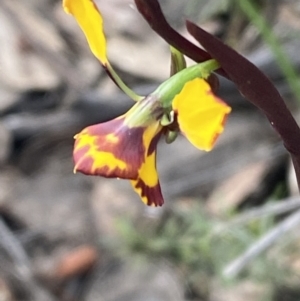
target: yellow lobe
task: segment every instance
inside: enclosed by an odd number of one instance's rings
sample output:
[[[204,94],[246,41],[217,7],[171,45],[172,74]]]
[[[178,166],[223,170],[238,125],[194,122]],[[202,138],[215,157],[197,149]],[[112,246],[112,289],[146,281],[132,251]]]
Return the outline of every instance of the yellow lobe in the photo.
[[[139,171],[139,175],[146,185],[153,187],[158,184],[158,176],[156,168],[156,147],[155,145],[155,149],[150,155],[146,154],[145,155],[145,160],[141,167]],[[158,122],[154,122],[154,123],[148,126],[145,131],[143,135],[143,142],[146,147],[147,150],[149,150],[150,145],[155,136],[159,133],[162,127],[161,126]]]
[[[156,168],[156,161],[155,163],[156,158],[156,154],[154,151],[154,153],[147,157],[145,162],[144,163],[141,167],[139,171],[139,176],[148,187],[153,187],[157,185],[158,183],[158,176]]]
[[[223,132],[226,117],[232,109],[220,99],[213,94],[209,85],[204,79],[196,78],[186,83],[182,90],[174,99],[172,105],[173,109],[177,114],[178,123],[181,131],[194,146],[202,150],[209,151],[212,149],[218,136]]]
[[[106,52],[106,40],[103,29],[103,20],[101,15],[95,3],[91,0],[63,0],[63,7],[66,12],[70,14],[75,18],[85,35],[91,50],[96,57],[100,60],[100,62],[104,65],[108,64]]]
[[[156,144],[155,148],[151,154],[145,153],[144,161],[139,170],[138,175],[138,179],[130,181],[132,185],[135,192],[139,195],[141,199],[146,205],[153,206],[161,206],[164,201],[161,192],[156,165]],[[143,135],[143,142],[148,152],[149,147],[154,138],[159,132],[161,129],[159,122],[155,122],[147,127]]]
[[[139,178],[136,180],[132,180],[130,181],[132,185],[134,190],[140,197],[143,203],[150,206],[157,206],[160,202],[157,198],[162,199],[160,192],[159,181],[157,172],[156,167],[156,153],[153,154],[146,158],[145,162],[141,167],[139,171]]]
[[[83,165],[85,160],[91,160],[92,162],[91,166],[89,166],[89,174],[97,174],[97,171],[105,167],[107,168],[106,173],[108,177],[117,167],[121,170],[126,170],[127,166],[126,162],[123,161],[115,157],[114,153],[99,150],[97,146],[97,137],[90,136],[89,134],[83,132],[77,135],[78,142],[76,146],[75,151],[82,149],[80,148],[88,147],[88,150],[84,154],[77,162],[74,168],[75,173],[79,168],[79,167]],[[112,134],[110,134],[105,137],[108,141],[117,145],[118,141],[119,141],[118,137],[117,137]]]

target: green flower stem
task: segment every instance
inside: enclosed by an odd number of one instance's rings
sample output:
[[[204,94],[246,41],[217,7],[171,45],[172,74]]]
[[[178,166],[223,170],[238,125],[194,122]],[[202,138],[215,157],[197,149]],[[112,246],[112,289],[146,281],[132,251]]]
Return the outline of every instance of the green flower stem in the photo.
[[[174,98],[182,89],[185,83],[196,78],[202,78],[206,79],[214,71],[221,67],[216,60],[212,59],[187,68],[177,73],[160,85],[152,94],[156,96],[160,101],[163,107],[167,108],[171,107],[172,102]]]
[[[170,74],[171,76],[174,75],[182,70],[186,68],[186,62],[184,57],[182,53],[178,50],[172,46],[170,46],[171,56],[171,69]]]
[[[300,96],[299,75],[295,68],[286,54],[284,49],[281,45],[279,40],[274,33],[272,29],[267,22],[260,13],[256,7],[256,5],[249,0],[240,0],[236,2],[240,7],[244,13],[259,31],[267,44],[269,45],[275,57],[280,68],[284,74],[289,85],[296,98],[300,102],[299,94]]]
[[[137,94],[126,85],[115,71],[111,65],[109,64],[108,64],[105,66],[108,72],[111,77],[122,91],[133,100],[136,101],[138,101],[144,98],[144,96],[141,96]]]

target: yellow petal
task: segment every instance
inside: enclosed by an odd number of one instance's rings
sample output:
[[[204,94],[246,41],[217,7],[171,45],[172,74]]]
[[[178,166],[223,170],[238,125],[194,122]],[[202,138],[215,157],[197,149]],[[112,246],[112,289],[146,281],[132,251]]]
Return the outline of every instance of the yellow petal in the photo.
[[[139,171],[139,176],[137,180],[132,180],[130,181],[135,191],[140,197],[145,204],[149,206],[162,206],[164,202],[163,197],[161,191],[160,185],[156,168],[156,151],[151,154],[151,155],[147,157],[144,163]]]
[[[107,122],[87,127],[75,136],[75,142],[73,154],[75,165],[74,172],[80,172],[89,175],[97,175],[107,177],[115,177],[127,179],[136,179],[138,176],[138,172],[144,161],[146,149],[143,144],[143,138],[144,128],[141,127],[129,128],[124,124],[124,115]]]
[[[108,63],[106,52],[106,39],[103,30],[103,20],[101,15],[95,3],[91,0],[63,0],[63,6],[66,12],[72,15],[76,19],[78,23],[85,35],[91,50],[95,56],[99,59],[102,64],[105,65]]]
[[[212,149],[217,138],[223,131],[226,117],[232,109],[220,99],[213,94],[209,85],[204,79],[197,78],[188,82],[187,82],[182,90],[174,99],[172,104],[173,110],[177,113],[178,123],[181,131],[194,146],[202,150],[208,151]]]
[[[162,206],[164,202],[161,190],[156,167],[156,147],[161,135],[161,127],[158,121],[148,126],[143,135],[143,143],[146,148],[145,156],[144,161],[141,166],[138,172],[138,178],[135,180],[131,180],[131,183],[135,191],[141,198],[144,203],[149,206]]]

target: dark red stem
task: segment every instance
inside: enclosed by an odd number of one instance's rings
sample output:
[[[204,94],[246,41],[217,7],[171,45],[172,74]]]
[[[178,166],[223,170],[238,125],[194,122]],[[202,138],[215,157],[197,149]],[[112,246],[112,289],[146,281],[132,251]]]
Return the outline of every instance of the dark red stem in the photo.
[[[181,52],[195,61],[199,63],[211,59],[211,56],[205,51],[190,42],[173,29],[168,23],[164,16],[160,6],[157,0],[135,0],[136,5],[139,11],[144,18],[148,23],[153,30],[164,39],[167,43],[171,45]],[[225,77],[227,77],[224,71],[221,69],[216,72]]]
[[[300,131],[299,127],[281,96],[270,80],[253,64],[241,55],[218,39],[191,22],[187,20],[187,28],[190,33],[208,52],[211,56],[219,62],[223,69],[229,76],[230,80],[235,83],[238,89],[244,97],[260,109],[266,116],[283,141],[286,148],[290,153],[295,167],[299,188],[300,186]]]

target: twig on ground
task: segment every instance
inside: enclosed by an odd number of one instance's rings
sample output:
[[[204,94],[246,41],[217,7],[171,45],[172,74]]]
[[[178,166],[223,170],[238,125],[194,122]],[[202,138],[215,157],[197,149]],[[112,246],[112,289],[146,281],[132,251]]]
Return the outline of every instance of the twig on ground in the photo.
[[[278,201],[275,202],[277,203],[270,204],[256,208],[248,210],[248,211],[239,215],[227,224],[228,227],[235,226],[240,224],[244,224],[255,219],[262,218],[260,217],[273,216],[283,214],[299,208],[300,206],[300,200],[299,196],[295,197],[291,197]]]
[[[245,267],[248,264],[273,244],[280,238],[289,231],[293,229],[300,224],[300,209],[285,219],[280,223],[268,232],[260,239],[251,246],[240,256],[236,259],[229,263],[223,270],[223,275],[227,278],[233,278],[237,276]]]
[[[11,277],[18,280],[23,287],[27,289],[30,294],[33,301],[56,301],[56,299],[45,289],[36,282],[31,268],[30,260],[27,255],[22,245],[18,240],[14,234],[5,223],[0,216],[0,247],[5,250],[5,251],[12,261],[12,265],[0,255],[0,270],[4,272]]]
[[[5,250],[7,254],[11,259],[18,267],[18,269],[20,269],[24,275],[30,276],[31,274],[30,265],[30,261],[23,247],[19,241],[17,239],[12,232],[6,225],[2,218],[0,216],[0,247]]]

